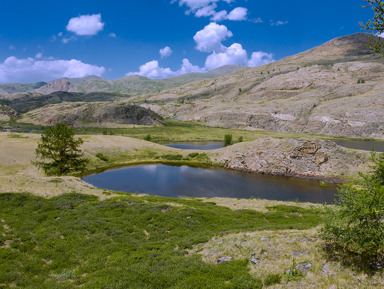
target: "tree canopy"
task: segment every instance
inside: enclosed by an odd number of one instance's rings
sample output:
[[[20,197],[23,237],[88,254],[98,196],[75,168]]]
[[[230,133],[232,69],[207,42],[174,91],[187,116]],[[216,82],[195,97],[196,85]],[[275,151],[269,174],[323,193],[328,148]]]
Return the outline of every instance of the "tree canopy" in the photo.
[[[36,150],[36,156],[42,160],[33,163],[40,168],[42,168],[47,175],[67,175],[75,171],[84,172],[88,160],[83,157],[83,153],[79,147],[84,141],[80,138],[74,139],[74,128],[68,128],[67,124],[59,123],[48,129],[42,134],[41,139]]]
[[[369,46],[370,48],[379,53],[384,54],[384,40],[380,36],[384,36],[384,4],[383,0],[364,0],[368,3],[362,8],[371,8],[374,12],[374,17],[365,24],[360,21],[360,26],[365,30],[371,32],[373,36],[378,36],[380,37],[372,37]]]

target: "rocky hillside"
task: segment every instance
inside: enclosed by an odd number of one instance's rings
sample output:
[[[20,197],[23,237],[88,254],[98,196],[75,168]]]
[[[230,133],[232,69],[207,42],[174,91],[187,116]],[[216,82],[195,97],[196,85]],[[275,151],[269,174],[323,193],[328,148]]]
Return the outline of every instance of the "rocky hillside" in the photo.
[[[369,42],[369,35],[360,33],[353,35],[337,38],[313,49],[264,66],[249,68],[210,80],[196,82],[148,96],[145,107],[149,107],[164,116],[184,120],[198,120],[208,125],[237,128],[260,129],[285,132],[299,132],[346,136],[384,138],[384,99],[382,95],[384,88],[384,57],[373,52],[365,45]]]
[[[81,93],[60,91],[56,91],[46,95],[42,94],[34,93],[20,93],[6,96],[1,99],[3,103],[20,113],[25,113],[34,109],[42,107],[49,104],[55,104],[65,102],[91,102],[112,101],[126,97],[126,95],[122,95],[118,93],[92,92],[94,93]]]
[[[103,102],[91,103],[77,102],[75,103],[71,103],[51,104],[39,109],[34,110],[26,114],[22,122],[27,122],[47,126],[52,126],[59,122],[62,122],[75,127],[110,127],[126,125],[162,125],[162,117],[152,111],[139,106],[131,105],[123,105],[110,102]]]
[[[47,84],[46,82],[38,82],[36,83],[16,83],[0,84],[0,95],[6,95],[15,93],[26,92],[30,91],[35,90]]]

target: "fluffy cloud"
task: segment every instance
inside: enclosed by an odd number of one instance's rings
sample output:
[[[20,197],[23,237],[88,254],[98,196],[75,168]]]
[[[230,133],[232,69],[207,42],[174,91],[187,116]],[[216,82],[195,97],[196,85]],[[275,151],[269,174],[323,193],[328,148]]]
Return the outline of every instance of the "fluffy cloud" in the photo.
[[[218,52],[222,51],[225,47],[221,43],[228,37],[232,37],[233,35],[231,31],[229,31],[227,27],[223,25],[219,25],[215,23],[210,23],[209,25],[205,26],[203,30],[198,31],[193,38],[196,43],[196,49],[203,52],[214,52],[212,51]]]
[[[181,69],[176,73],[179,75],[187,73],[202,72],[206,72],[206,70],[197,66],[192,65],[188,59],[183,59],[182,65]]]
[[[162,68],[157,60],[150,61],[140,67],[138,72],[131,72],[126,75],[139,75],[151,78],[161,79],[193,72],[206,72],[217,68],[224,65],[228,65],[237,64],[251,66],[253,67],[266,64],[275,61],[272,54],[266,53],[262,51],[257,52],[253,52],[250,59],[248,59],[248,52],[238,43],[234,43],[228,47],[224,46],[222,42],[227,38],[233,36],[232,32],[224,25],[220,25],[216,23],[211,23],[195,34],[194,39],[196,43],[196,49],[202,52],[212,53],[207,56],[204,67],[201,67],[191,64],[188,59],[183,59],[183,61],[180,69],[176,71],[173,71],[169,68]],[[160,55],[162,56],[167,54],[167,48],[171,51],[168,46],[160,50]],[[237,17],[241,17],[242,13],[238,11],[238,14],[234,13],[233,15],[240,15]]]
[[[168,57],[173,53],[172,49],[168,46],[165,47],[159,50],[159,52],[162,58]]]
[[[182,6],[184,5],[188,7],[190,12],[196,12],[197,10],[202,8],[216,3],[220,1],[223,1],[229,3],[235,1],[233,0],[173,0],[171,3],[179,2],[179,5]]]
[[[160,67],[157,60],[150,61],[143,65],[139,67],[139,72],[131,72],[126,74],[126,76],[134,75],[138,75],[154,79],[160,79],[167,78],[188,73],[197,72],[205,72],[205,70],[197,66],[192,65],[188,59],[183,59],[182,64],[180,69],[176,71],[173,71],[169,68],[164,68]]]
[[[225,48],[224,52],[219,53],[215,53],[215,52],[208,56],[205,63],[205,67],[207,70],[211,70],[219,67],[224,65],[237,64],[241,64],[243,65],[247,63],[247,54],[246,50],[244,50],[241,44],[235,43],[230,46],[231,47]]]
[[[101,76],[104,72],[106,68],[83,63],[83,62],[74,59],[70,60],[35,60],[31,58],[23,59],[19,59],[13,56],[6,59],[3,63],[0,63],[0,82],[25,82],[50,81],[58,78],[67,77],[73,78],[84,77],[90,75],[94,75]]]
[[[216,9],[218,7],[216,3],[220,2],[220,1],[228,3],[234,2],[236,0],[174,0],[170,3],[178,2],[180,6],[184,5],[188,7],[187,14],[193,13],[197,17],[211,17],[211,21],[219,22],[225,20],[238,21],[242,21],[247,19],[248,9],[243,7],[238,7],[234,9],[229,13],[225,10],[217,12]]]
[[[126,74],[126,76],[134,75],[138,75],[150,78],[157,79],[167,78],[170,77],[175,76],[175,72],[174,72],[169,68],[161,68],[157,60],[153,60],[139,67],[139,72],[131,72]]]
[[[103,30],[104,25],[105,24],[101,22],[101,15],[99,14],[95,14],[91,15],[82,15],[78,17],[72,18],[70,19],[68,24],[66,27],[67,30],[81,36],[94,35],[95,35],[102,30]]]
[[[247,19],[248,9],[243,7],[237,7],[230,12],[227,17],[228,20],[237,21],[242,21]]]
[[[258,52],[253,52],[251,58],[248,62],[247,65],[250,67],[254,67],[270,63],[276,61],[273,59],[273,55],[271,53],[267,53],[260,51]]]

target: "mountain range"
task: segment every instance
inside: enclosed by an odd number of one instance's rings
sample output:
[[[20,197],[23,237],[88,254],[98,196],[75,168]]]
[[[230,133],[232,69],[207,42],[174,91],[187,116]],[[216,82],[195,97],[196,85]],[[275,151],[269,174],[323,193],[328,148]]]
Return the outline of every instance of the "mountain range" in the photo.
[[[87,102],[113,102],[120,105],[138,104],[157,113],[163,117],[181,120],[198,121],[206,125],[256,130],[260,129],[283,132],[294,132],[359,137],[384,138],[384,56],[374,52],[368,46],[371,35],[362,33],[351,35],[337,38],[317,47],[263,66],[248,68],[237,66],[227,66],[206,74],[192,74],[161,80],[152,80],[138,76],[131,76],[113,81],[92,77],[74,80],[62,79],[44,85],[31,92],[7,95],[0,98],[2,102],[20,113],[28,112],[24,121],[45,124],[43,115],[59,113],[61,102],[82,102],[85,107]],[[30,111],[45,105],[44,109]],[[65,92],[52,92],[59,88]]]
[[[58,91],[86,93],[95,92],[109,92],[126,94],[131,95],[140,95],[146,93],[158,92],[162,90],[177,87],[190,82],[218,77],[244,68],[244,66],[238,65],[226,65],[205,73],[190,73],[165,79],[151,79],[141,76],[135,75],[129,76],[115,80],[109,80],[101,78],[97,76],[89,76],[81,78],[63,78],[52,81],[48,83],[44,82],[30,83],[20,83],[0,84],[0,95],[7,95],[17,93],[32,92],[46,95]]]

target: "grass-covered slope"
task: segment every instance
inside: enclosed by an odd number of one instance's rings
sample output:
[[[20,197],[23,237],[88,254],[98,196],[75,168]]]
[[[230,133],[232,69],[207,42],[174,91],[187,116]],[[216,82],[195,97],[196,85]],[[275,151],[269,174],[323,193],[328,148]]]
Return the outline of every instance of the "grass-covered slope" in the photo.
[[[143,197],[125,196],[99,201],[96,197],[77,194],[69,194],[47,199],[26,194],[0,194],[0,260],[0,288],[35,288],[202,288],[262,288],[261,280],[251,276],[247,267],[248,259],[215,264],[204,263],[198,256],[189,256],[186,250],[199,243],[207,241],[215,235],[248,230],[307,229],[319,224],[320,211],[314,209],[286,210],[283,206],[266,213],[245,210],[235,211],[199,201],[171,199],[156,197]]]

